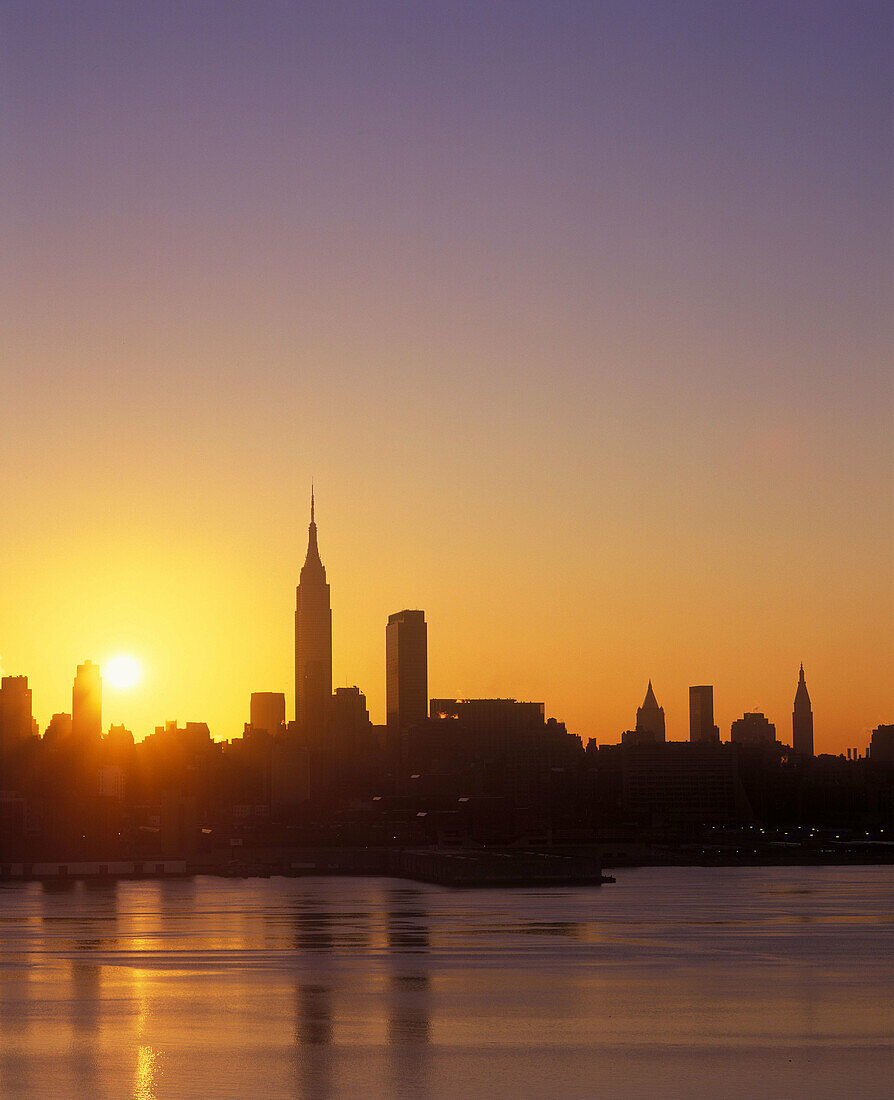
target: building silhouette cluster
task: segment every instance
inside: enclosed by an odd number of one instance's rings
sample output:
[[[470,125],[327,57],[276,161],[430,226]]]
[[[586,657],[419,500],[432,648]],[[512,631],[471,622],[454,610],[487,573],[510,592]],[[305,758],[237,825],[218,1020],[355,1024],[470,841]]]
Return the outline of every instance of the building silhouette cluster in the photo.
[[[665,715],[650,680],[632,730],[621,733],[620,744],[587,743],[545,712],[543,703],[501,699],[428,699],[428,628],[423,610],[406,608],[389,616],[385,628],[386,723],[373,725],[359,687],[332,688],[332,618],[329,585],[319,549],[312,494],[307,551],[295,595],[295,717],[287,718],[285,693],[253,692],[242,736],[217,742],[204,722],[166,723],[139,742],[122,725],[103,730],[101,669],[89,660],[77,667],[70,714],[54,714],[41,737],[26,676],[4,676],[0,685],[0,874],[4,860],[50,858],[135,858],[238,859],[247,848],[285,849],[297,845],[602,844],[622,849],[659,838],[689,841],[760,828],[818,843],[826,829],[880,840],[894,822],[894,726],[878,726],[867,752],[850,750],[843,756],[814,756],[813,717],[803,666],[794,696],[790,746],[763,713],[747,713],[733,723],[726,742],[714,721],[713,685],[690,686],[689,741],[667,742]]]

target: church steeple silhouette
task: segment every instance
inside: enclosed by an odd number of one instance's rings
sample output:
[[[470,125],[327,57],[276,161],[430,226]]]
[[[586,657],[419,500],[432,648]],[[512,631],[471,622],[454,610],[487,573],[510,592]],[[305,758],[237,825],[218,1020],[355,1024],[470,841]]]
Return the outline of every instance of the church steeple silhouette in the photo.
[[[314,491],[312,486],[307,552],[296,593],[295,634],[295,713],[298,726],[309,738],[322,737],[325,732],[332,693],[332,656],[330,591],[318,546]]]

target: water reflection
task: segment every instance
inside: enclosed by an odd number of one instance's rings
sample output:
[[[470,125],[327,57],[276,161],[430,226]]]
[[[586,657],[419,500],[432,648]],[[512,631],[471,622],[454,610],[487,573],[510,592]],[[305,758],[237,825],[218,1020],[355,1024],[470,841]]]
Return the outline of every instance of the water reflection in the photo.
[[[133,1084],[133,1100],[156,1100],[155,1078],[159,1060],[159,1054],[150,1047],[140,1046],[137,1052],[137,1061]]]
[[[305,1045],[319,1045],[331,1043],[333,1028],[331,1000],[331,990],[329,986],[312,984],[302,985],[296,986],[296,1042]]]
[[[429,929],[426,919],[427,915],[422,904],[424,895],[421,890],[409,888],[395,888],[388,891],[386,896],[388,905],[387,922],[388,945],[392,953],[427,951],[429,946]]]
[[[26,1045],[32,1021],[31,986],[31,959],[26,955],[19,967],[4,969],[2,985],[0,985],[0,1033],[4,1039],[0,1046],[0,1096],[28,1095],[31,1083],[30,1062]]]
[[[73,884],[60,893],[32,884],[0,889],[0,1097],[205,1100],[220,1095],[321,1100],[357,1095],[447,1100],[528,1095],[593,1095],[593,1081],[611,1081],[612,1096],[713,1095],[720,1077],[730,1100],[748,1100],[755,1095],[875,1097],[886,1094],[894,1028],[889,976],[880,965],[894,910],[890,871],[790,869],[727,872],[675,869],[630,872],[610,890],[452,892],[382,880],[264,880],[245,884],[207,878],[185,883]]]
[[[333,1017],[330,986],[320,984],[298,984],[295,988],[295,1030],[297,1074],[297,1095],[312,1100],[325,1100],[332,1094],[331,1081],[331,1047],[333,1032]]]
[[[388,1040],[391,1044],[414,1043],[429,1043],[431,1039],[430,1001],[429,997],[430,983],[429,974],[417,972],[394,974],[390,978],[391,1000],[388,1023]]]
[[[314,953],[332,954],[334,944],[332,931],[336,916],[310,902],[302,899],[297,904],[291,917],[296,930],[295,945],[298,950]]]
[[[429,1091],[430,1060],[428,1047],[431,1041],[431,994],[429,974],[414,956],[428,952],[430,945],[430,929],[422,889],[391,889],[387,894],[389,905],[387,922],[390,966],[388,997],[387,1038],[391,1055],[390,1060],[393,1091],[397,1094],[423,1098]]]
[[[88,1096],[98,1096],[101,1092],[97,1048],[101,1011],[102,967],[92,963],[73,960],[70,965],[70,1020],[72,1029],[71,1062],[72,1075],[79,1095]],[[81,949],[88,952],[91,948],[90,941],[81,941]]]

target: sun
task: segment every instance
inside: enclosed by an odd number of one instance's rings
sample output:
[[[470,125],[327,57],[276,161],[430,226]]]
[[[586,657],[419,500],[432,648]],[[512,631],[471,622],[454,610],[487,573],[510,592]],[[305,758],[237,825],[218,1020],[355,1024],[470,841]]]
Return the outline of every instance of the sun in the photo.
[[[116,655],[103,665],[102,673],[104,678],[112,687],[121,690],[126,690],[135,686],[141,678],[141,668],[139,663],[134,657],[127,655]]]

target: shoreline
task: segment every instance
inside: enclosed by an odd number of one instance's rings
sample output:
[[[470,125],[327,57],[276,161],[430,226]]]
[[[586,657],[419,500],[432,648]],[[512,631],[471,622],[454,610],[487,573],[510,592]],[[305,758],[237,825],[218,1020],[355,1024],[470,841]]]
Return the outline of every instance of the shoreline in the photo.
[[[0,862],[0,884],[40,882],[53,888],[80,881],[93,884],[121,881],[159,880],[207,875],[222,878],[387,877],[457,888],[517,888],[595,886],[615,883],[615,876],[604,872],[643,868],[890,867],[894,862],[894,850],[873,848],[856,852],[763,852],[743,853],[695,852],[672,848],[633,853],[569,850],[373,849],[301,849],[245,853],[244,858],[118,860],[46,860]]]

